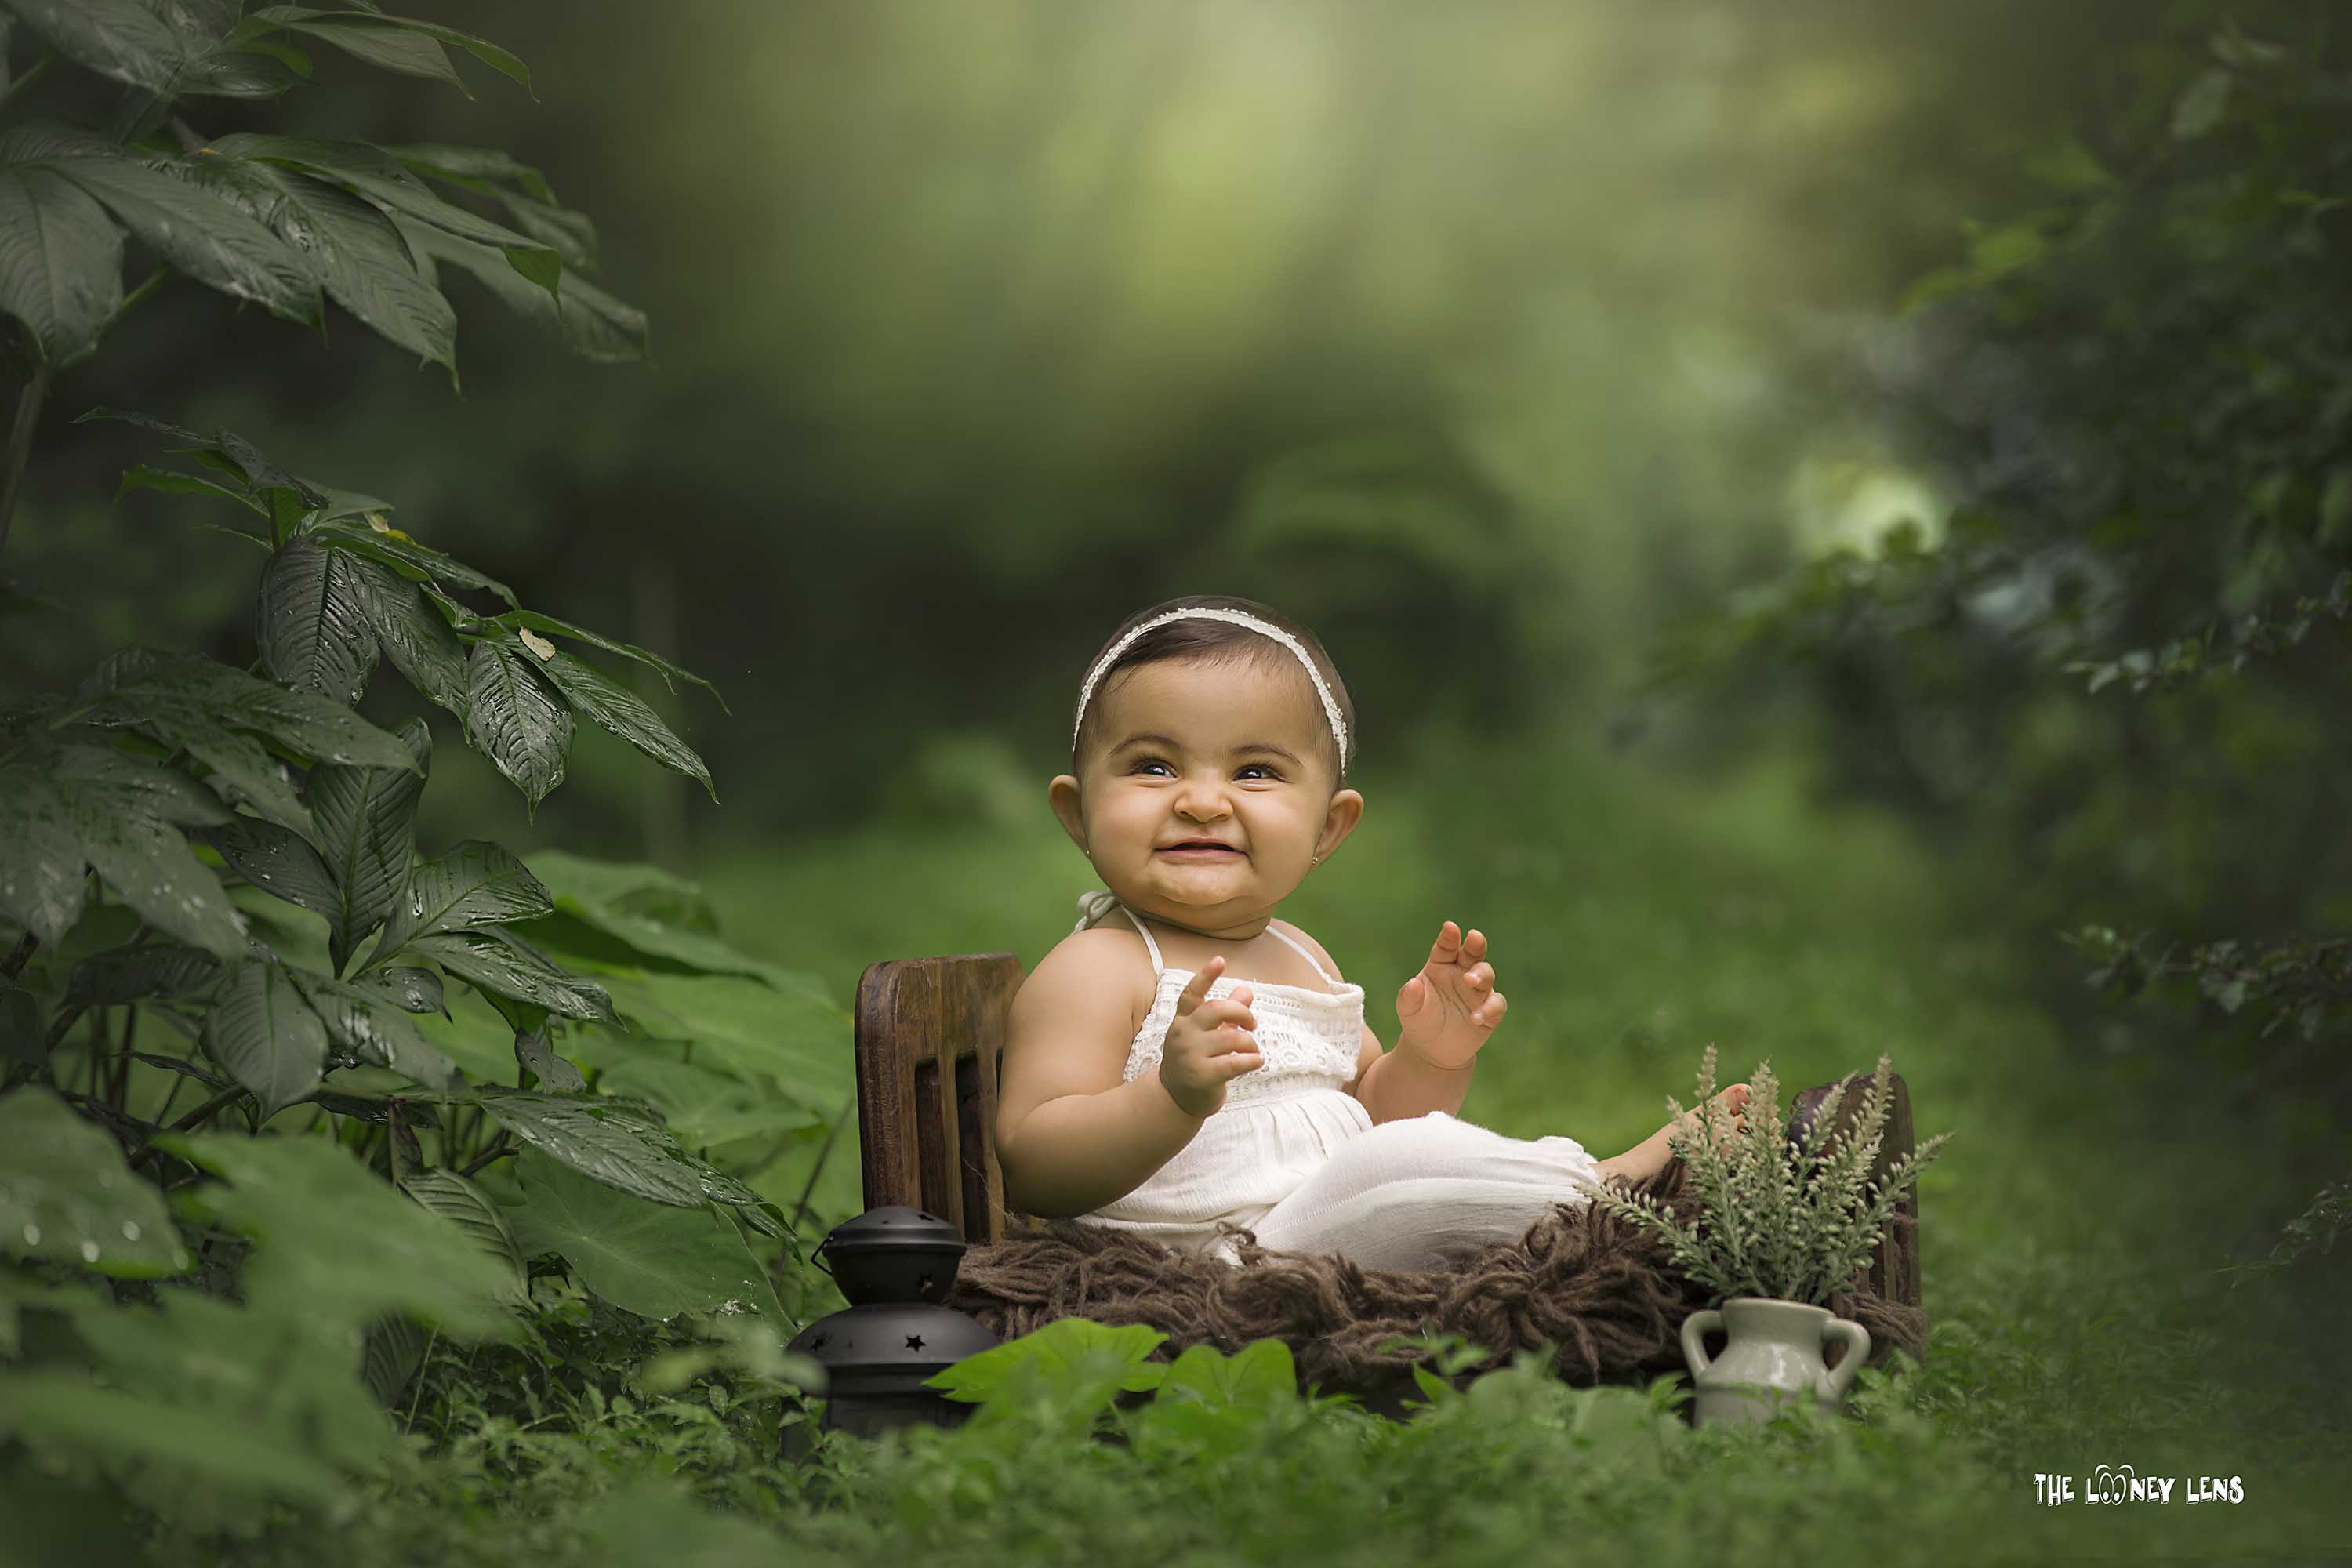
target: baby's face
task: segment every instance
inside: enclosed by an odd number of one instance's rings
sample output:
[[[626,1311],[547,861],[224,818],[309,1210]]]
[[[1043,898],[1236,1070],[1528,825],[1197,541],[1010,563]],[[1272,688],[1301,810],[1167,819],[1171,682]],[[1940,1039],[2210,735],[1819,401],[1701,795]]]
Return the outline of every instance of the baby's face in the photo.
[[[1081,762],[1083,779],[1055,781],[1055,805],[1111,891],[1142,912],[1209,933],[1260,921],[1304,879],[1312,863],[1350,832],[1362,806],[1355,791],[1334,792],[1327,721],[1304,672],[1269,669],[1256,664],[1162,661],[1125,670],[1096,695],[1099,739]]]

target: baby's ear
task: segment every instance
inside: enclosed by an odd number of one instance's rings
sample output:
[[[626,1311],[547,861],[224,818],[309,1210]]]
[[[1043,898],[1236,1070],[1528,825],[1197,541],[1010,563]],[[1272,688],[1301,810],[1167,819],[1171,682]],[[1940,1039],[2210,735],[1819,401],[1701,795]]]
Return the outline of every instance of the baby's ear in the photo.
[[[1070,839],[1083,850],[1087,847],[1082,802],[1076,779],[1068,773],[1055,776],[1048,784],[1049,804]]]

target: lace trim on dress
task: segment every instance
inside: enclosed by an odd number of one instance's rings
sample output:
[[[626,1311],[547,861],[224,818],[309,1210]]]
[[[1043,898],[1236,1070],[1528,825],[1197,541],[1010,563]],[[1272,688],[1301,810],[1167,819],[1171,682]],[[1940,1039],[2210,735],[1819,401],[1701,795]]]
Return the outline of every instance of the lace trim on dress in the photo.
[[[1312,1086],[1341,1089],[1355,1078],[1361,1041],[1363,990],[1351,983],[1334,992],[1224,977],[1213,984],[1206,995],[1213,1000],[1227,994],[1237,984],[1248,984],[1253,992],[1251,1010],[1260,1017],[1256,1035],[1262,1065],[1227,1082],[1226,1107],[1289,1096]],[[1124,1075],[1127,1081],[1158,1068],[1163,1058],[1164,1036],[1173,1018],[1178,995],[1195,975],[1193,970],[1163,970],[1153,1005],[1130,1047]]]

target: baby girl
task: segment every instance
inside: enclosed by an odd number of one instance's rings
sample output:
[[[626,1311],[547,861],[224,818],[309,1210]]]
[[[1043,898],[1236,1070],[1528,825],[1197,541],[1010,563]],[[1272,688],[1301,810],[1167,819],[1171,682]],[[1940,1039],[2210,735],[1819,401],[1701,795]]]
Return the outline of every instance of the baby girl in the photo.
[[[1398,1043],[1388,1050],[1364,1022],[1363,995],[1311,935],[1274,917],[1282,902],[1352,834],[1365,809],[1360,793],[1343,786],[1355,755],[1352,705],[1335,667],[1313,634],[1252,600],[1212,595],[1175,601],[1131,616],[1096,658],[1078,695],[1071,768],[1049,786],[1051,806],[1107,889],[1080,898],[1077,928],[1041,961],[1014,998],[1002,1065],[996,1141],[1010,1206],[1036,1216],[1069,1216],[1238,1262],[1231,1232],[1244,1226],[1269,1250],[1340,1253],[1369,1268],[1441,1268],[1494,1240],[1515,1241],[1557,1204],[1583,1204],[1603,1179],[1649,1177],[1667,1163],[1673,1122],[1614,1159],[1598,1160],[1565,1135],[1518,1141],[1458,1118],[1480,1052],[1507,1012],[1482,931],[1444,921],[1424,966],[1397,992]],[[1736,1121],[1748,1089],[1739,1083],[1716,1097]]]

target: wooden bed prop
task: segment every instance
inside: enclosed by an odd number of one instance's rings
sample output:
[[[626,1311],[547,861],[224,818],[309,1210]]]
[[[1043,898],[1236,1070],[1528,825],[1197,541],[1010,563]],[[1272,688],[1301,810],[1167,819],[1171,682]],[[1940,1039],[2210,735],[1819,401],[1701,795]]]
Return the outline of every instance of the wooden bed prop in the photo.
[[[974,1247],[1040,1232],[1039,1221],[1007,1207],[994,1142],[998,1071],[1013,998],[1026,974],[1021,961],[1010,953],[892,960],[870,964],[860,980],[855,1013],[855,1046],[865,1206],[905,1205],[950,1220]],[[1921,1306],[1916,1185],[1898,1205],[1909,1223],[1891,1222],[1883,1234],[1866,1275],[1870,1289],[1883,1299]],[[1891,1103],[1874,1176],[1882,1177],[1914,1149],[1914,1129],[1906,1086],[1899,1074],[1891,1074]],[[1811,1122],[1832,1084],[1802,1090],[1790,1103],[1791,1133]],[[1847,1126],[1857,1115],[1869,1072],[1852,1076],[1837,1121]]]

